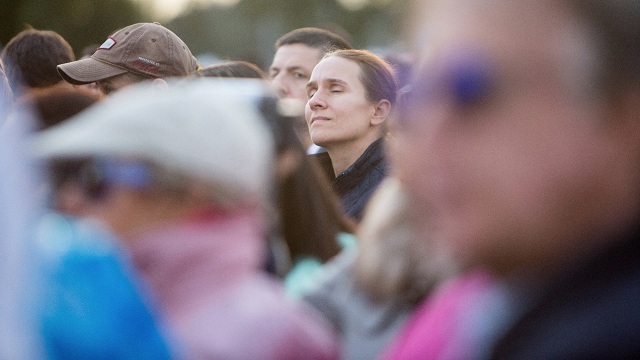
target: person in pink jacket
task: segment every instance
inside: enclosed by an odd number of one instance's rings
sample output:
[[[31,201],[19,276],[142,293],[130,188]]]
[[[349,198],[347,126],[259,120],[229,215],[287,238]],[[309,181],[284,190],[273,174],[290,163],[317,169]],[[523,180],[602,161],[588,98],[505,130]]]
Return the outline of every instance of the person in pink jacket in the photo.
[[[177,358],[196,359],[332,359],[337,357],[337,343],[329,325],[311,309],[286,297],[281,283],[260,270],[264,260],[266,223],[263,210],[270,186],[273,146],[267,126],[259,110],[260,101],[276,101],[265,94],[263,86],[253,80],[228,80],[195,79],[185,83],[170,84],[168,89],[141,84],[125,90],[86,112],[38,135],[34,147],[37,155],[46,158],[91,157],[91,161],[77,179],[93,200],[87,211],[114,231],[124,242],[134,265],[162,315],[161,321],[175,340],[174,347]]]

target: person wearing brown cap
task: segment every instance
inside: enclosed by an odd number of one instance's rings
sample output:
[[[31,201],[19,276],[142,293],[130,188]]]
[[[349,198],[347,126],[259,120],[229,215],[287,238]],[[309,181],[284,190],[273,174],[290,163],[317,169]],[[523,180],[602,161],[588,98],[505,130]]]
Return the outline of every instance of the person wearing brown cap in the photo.
[[[76,61],[58,65],[57,69],[61,76],[69,83],[79,85],[95,82],[102,93],[106,95],[131,84],[152,79],[187,76],[195,73],[198,67],[197,61],[185,43],[175,34],[168,29],[157,23],[138,23],[123,28],[107,38],[90,57]]]

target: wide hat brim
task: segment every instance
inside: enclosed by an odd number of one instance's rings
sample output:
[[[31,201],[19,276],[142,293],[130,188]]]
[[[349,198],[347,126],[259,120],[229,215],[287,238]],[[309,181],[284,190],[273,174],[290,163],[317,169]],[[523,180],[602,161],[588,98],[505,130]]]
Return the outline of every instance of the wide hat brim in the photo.
[[[126,73],[127,70],[96,59],[91,57],[67,63],[61,64],[57,66],[58,73],[62,76],[65,81],[75,85],[81,85],[95,82]]]

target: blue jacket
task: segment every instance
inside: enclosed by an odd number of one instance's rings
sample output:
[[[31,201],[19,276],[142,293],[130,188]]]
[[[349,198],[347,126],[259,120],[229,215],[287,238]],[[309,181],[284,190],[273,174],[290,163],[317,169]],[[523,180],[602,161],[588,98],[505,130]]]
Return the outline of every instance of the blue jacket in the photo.
[[[39,225],[38,234],[38,252],[42,273],[41,306],[41,333],[47,359],[168,359],[173,356],[164,335],[157,325],[153,310],[147,302],[135,276],[113,238],[107,233],[89,223],[79,222],[52,214],[45,217]]]

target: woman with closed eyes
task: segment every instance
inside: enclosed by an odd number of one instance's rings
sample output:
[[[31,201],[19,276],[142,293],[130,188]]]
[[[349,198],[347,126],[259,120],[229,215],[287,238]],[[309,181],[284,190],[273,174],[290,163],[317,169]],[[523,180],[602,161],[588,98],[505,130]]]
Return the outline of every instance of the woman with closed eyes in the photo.
[[[383,155],[383,140],[386,130],[386,123],[397,96],[397,85],[392,67],[385,60],[367,50],[339,50],[325,55],[314,69],[309,82],[306,87],[308,100],[305,110],[305,116],[313,143],[325,148],[328,152],[315,155],[326,170],[335,190],[341,199],[344,210],[351,217],[359,221],[363,209],[371,195],[386,175],[386,162]]]

